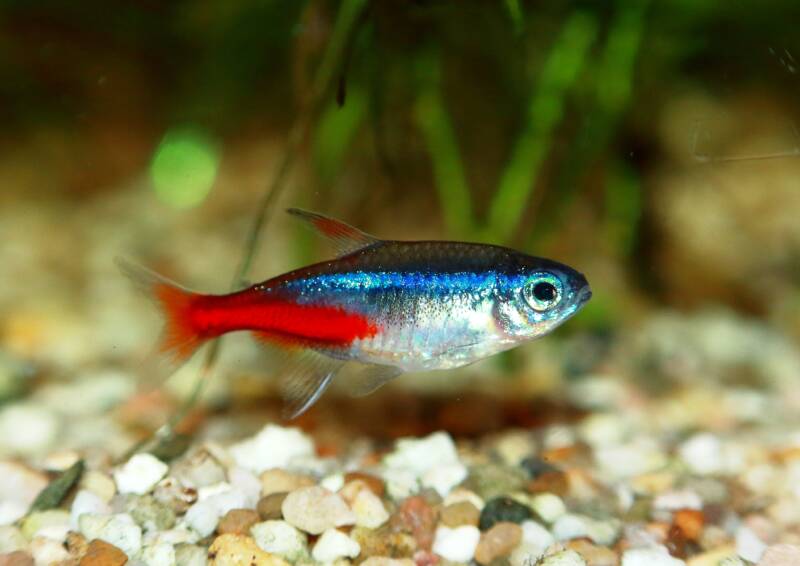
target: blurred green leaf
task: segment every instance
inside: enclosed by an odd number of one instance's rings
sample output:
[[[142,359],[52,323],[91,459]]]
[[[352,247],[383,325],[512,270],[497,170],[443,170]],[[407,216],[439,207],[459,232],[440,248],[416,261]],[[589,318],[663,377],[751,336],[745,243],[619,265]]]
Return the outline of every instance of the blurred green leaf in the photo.
[[[316,132],[313,152],[315,165],[323,182],[329,183],[335,178],[341,168],[347,152],[359,128],[363,124],[367,109],[365,93],[357,87],[351,85],[345,104],[341,107],[334,101],[330,102],[326,107],[320,119]]]
[[[545,61],[530,97],[526,121],[512,150],[511,156],[501,176],[498,188],[491,202],[488,221],[488,230],[492,238],[501,241],[507,241],[514,232],[524,212],[543,161],[551,145],[553,130],[562,118],[567,93],[577,79],[587,59],[587,53],[596,36],[597,28],[594,18],[583,12],[575,12],[568,19]]]

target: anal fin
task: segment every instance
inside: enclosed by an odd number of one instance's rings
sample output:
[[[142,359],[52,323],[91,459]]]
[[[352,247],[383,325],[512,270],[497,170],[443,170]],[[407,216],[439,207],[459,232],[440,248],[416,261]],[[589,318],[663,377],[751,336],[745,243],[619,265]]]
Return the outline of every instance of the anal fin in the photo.
[[[356,397],[363,397],[372,393],[390,381],[403,373],[403,370],[395,366],[376,364],[368,364],[357,367],[348,377],[347,384],[347,388],[351,396]]]
[[[298,353],[291,353],[280,374],[280,387],[281,395],[284,401],[283,417],[289,420],[296,418],[305,412],[316,403],[329,386],[336,374],[343,364],[343,362],[309,350],[305,350]]]

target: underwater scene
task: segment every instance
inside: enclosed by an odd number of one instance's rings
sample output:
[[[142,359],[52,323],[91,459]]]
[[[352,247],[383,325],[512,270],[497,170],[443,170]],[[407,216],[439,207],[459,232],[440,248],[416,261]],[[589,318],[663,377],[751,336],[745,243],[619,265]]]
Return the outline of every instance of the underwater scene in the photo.
[[[0,566],[202,566],[765,566],[800,565],[800,103],[800,2],[730,2],[715,0],[560,2],[553,0],[85,0],[3,1],[0,10]]]

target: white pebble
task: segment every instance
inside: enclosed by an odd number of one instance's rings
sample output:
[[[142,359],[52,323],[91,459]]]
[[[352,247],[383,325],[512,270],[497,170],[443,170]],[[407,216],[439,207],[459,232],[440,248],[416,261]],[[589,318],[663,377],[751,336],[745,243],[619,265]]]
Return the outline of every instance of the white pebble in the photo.
[[[13,524],[26,515],[28,507],[26,504],[16,501],[0,501],[0,526],[5,526]]]
[[[557,540],[564,541],[580,538],[587,537],[597,544],[605,546],[611,545],[617,539],[620,529],[620,525],[618,521],[611,519],[602,521],[593,519],[584,515],[572,514],[565,514],[558,519],[552,528],[553,534]]]
[[[60,563],[70,558],[69,554],[61,542],[47,537],[36,536],[31,541],[28,547],[28,551],[33,557],[36,564],[53,564]]]
[[[468,473],[466,466],[459,462],[451,462],[453,463],[438,464],[428,469],[421,477],[421,484],[425,487],[433,488],[441,497],[445,497],[451,490],[463,481],[467,477]]]
[[[0,452],[31,456],[39,454],[47,450],[56,440],[61,429],[59,420],[53,413],[42,407],[32,404],[25,403],[7,405],[0,412]]]
[[[724,445],[718,437],[710,433],[700,433],[691,437],[679,447],[679,455],[692,472],[701,475],[712,475],[734,473],[742,468],[743,460],[741,454],[731,447]]]
[[[741,526],[737,529],[735,537],[737,554],[746,561],[758,563],[767,548],[766,543],[761,540],[753,530],[746,526]]]
[[[79,524],[79,519],[82,514],[89,513],[96,515],[107,515],[111,514],[111,509],[107,503],[94,493],[84,489],[80,489],[76,495],[73,501],[70,512],[70,525],[73,529],[77,529]]]
[[[686,489],[677,491],[668,491],[660,494],[655,497],[652,505],[654,509],[665,511],[676,511],[684,509],[701,510],[703,506],[703,502],[700,496],[696,492]]]
[[[622,479],[644,474],[658,470],[665,466],[667,462],[666,455],[660,446],[652,439],[640,438],[627,443],[598,447],[594,453],[595,459],[605,473],[614,479]]]
[[[286,468],[295,459],[314,456],[314,446],[312,440],[297,428],[285,428],[271,424],[264,427],[257,435],[230,447],[229,451],[238,465],[257,474],[272,468]]]
[[[438,432],[421,439],[407,438],[398,440],[394,451],[386,456],[383,461],[384,465],[388,468],[410,470],[418,476],[422,475],[427,471],[439,465],[459,463],[457,452],[452,439],[447,433]]]
[[[187,510],[183,520],[186,525],[202,537],[208,536],[214,532],[219,520],[224,514],[233,509],[246,507],[247,499],[246,494],[224,482],[213,486],[209,486],[198,491],[198,501]]]
[[[316,543],[312,551],[312,556],[317,562],[326,563],[331,563],[340,558],[355,558],[361,553],[360,545],[354,540],[347,535],[335,529],[328,529],[322,535]]]
[[[550,493],[542,493],[531,498],[531,508],[547,523],[553,523],[560,517],[566,513],[566,507],[561,498],[554,494]]]
[[[385,482],[388,495],[394,500],[399,501],[419,492],[419,482],[414,472],[406,469],[387,469],[383,471],[382,476]]]
[[[118,492],[124,494],[137,494],[142,495],[148,493],[166,474],[169,467],[151,454],[141,453],[133,456],[122,466],[113,472]]]
[[[477,527],[469,525],[450,528],[441,525],[436,529],[432,552],[450,561],[466,563],[472,560],[481,535]]]
[[[333,492],[337,492],[344,487],[345,483],[344,475],[340,473],[334,473],[326,476],[320,480],[319,485]]]
[[[308,533],[319,534],[331,528],[356,524],[356,515],[339,495],[318,486],[311,486],[291,491],[282,504],[282,512],[285,520],[294,526]]]
[[[513,551],[508,560],[512,566],[528,566],[540,558],[555,540],[551,533],[541,525],[534,521],[529,520],[524,522],[520,525],[522,529],[522,539],[520,543]]]
[[[142,531],[129,514],[119,514],[108,516],[101,516],[88,514],[82,514],[79,520],[80,532],[89,540],[97,538],[116,546],[129,556],[136,554],[141,549],[142,541]]]
[[[298,561],[307,554],[307,539],[306,535],[285,521],[279,520],[272,520],[255,524],[249,532],[259,547],[266,552],[278,555],[293,563]]]
[[[485,504],[483,499],[475,493],[465,488],[456,488],[449,493],[444,499],[443,504],[446,506],[461,502],[468,502],[474,505],[478,510],[482,510]]]
[[[622,559],[622,566],[686,566],[684,561],[671,556],[666,548],[662,546],[656,546],[652,547],[626,550],[623,554]]]
[[[148,566],[175,566],[176,560],[175,549],[171,544],[161,543],[160,543],[145,547],[141,554],[142,561]]]

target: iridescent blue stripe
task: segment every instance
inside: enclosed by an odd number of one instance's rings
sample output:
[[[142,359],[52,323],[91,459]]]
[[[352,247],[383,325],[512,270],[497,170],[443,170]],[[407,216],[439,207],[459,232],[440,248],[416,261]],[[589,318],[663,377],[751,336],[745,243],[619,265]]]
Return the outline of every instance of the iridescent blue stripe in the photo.
[[[344,273],[321,274],[306,278],[287,281],[284,288],[304,292],[314,289],[319,292],[344,291],[354,291],[367,292],[379,290],[398,289],[424,293],[471,292],[495,288],[498,283],[498,274],[493,272],[481,273],[468,272],[454,273],[408,272],[378,272],[357,271]]]

